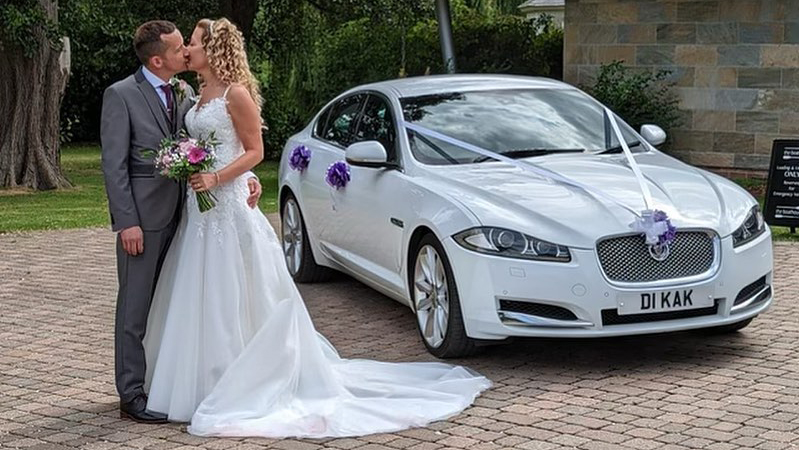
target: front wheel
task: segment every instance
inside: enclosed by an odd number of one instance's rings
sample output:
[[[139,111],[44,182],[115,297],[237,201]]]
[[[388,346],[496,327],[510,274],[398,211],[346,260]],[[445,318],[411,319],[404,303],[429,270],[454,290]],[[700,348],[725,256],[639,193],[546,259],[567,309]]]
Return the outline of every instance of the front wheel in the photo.
[[[422,238],[416,250],[411,281],[412,302],[417,318],[418,327],[424,343],[429,352],[438,358],[450,358],[466,356],[474,353],[476,349],[475,341],[466,335],[457,288],[449,261],[440,242],[431,233]]]

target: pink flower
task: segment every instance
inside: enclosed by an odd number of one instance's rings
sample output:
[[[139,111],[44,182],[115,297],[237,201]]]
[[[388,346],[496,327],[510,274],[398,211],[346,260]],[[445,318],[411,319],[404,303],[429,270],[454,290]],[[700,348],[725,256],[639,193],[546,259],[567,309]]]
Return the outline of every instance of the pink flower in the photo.
[[[188,161],[192,164],[196,164],[202,162],[205,158],[207,154],[204,149],[194,146],[189,151],[187,157]]]
[[[187,156],[192,149],[196,147],[196,142],[192,139],[182,139],[178,144],[179,151],[181,155]]]

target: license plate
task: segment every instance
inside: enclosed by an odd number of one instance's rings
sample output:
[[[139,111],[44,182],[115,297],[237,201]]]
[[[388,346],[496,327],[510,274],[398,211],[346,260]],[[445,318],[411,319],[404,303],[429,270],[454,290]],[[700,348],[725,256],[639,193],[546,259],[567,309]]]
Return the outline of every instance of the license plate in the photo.
[[[673,311],[686,310],[713,306],[714,300],[712,289],[708,287],[695,287],[693,288],[652,290],[620,293],[617,298],[618,310],[618,315],[655,313]]]

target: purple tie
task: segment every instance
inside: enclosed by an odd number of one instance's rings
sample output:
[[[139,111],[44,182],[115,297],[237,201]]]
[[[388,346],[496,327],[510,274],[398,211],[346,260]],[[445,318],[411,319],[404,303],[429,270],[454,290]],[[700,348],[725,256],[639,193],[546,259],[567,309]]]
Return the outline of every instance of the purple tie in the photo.
[[[173,91],[172,86],[168,84],[165,84],[160,86],[165,95],[166,99],[166,104],[167,114],[170,122],[172,121],[173,99]]]

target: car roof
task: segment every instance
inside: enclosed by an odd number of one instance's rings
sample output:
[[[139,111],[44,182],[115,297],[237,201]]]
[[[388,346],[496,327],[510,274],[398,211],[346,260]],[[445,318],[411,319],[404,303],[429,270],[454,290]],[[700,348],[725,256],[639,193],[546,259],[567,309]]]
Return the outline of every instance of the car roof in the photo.
[[[406,97],[413,97],[448,92],[461,92],[492,89],[575,89],[570,85],[550,78],[509,75],[461,74],[454,75],[433,75],[402,78],[378,82],[359,86],[348,91],[348,93],[364,90],[374,90],[386,93],[391,92],[401,98]]]

